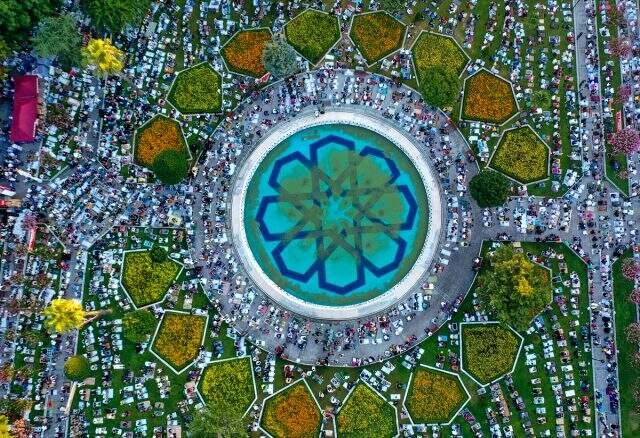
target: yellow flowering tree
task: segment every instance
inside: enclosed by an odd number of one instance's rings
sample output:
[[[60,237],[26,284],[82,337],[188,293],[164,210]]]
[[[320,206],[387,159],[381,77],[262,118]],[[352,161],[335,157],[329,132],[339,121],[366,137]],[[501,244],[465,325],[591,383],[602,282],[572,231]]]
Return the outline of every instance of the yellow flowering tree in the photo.
[[[62,333],[81,328],[85,324],[106,313],[103,311],[85,311],[79,301],[68,299],[54,299],[43,311],[45,318],[45,327],[51,332]]]
[[[113,45],[109,39],[91,39],[86,47],[82,49],[82,54],[86,63],[95,66],[98,75],[102,76],[106,76],[119,73],[124,68],[124,56],[123,52]]]

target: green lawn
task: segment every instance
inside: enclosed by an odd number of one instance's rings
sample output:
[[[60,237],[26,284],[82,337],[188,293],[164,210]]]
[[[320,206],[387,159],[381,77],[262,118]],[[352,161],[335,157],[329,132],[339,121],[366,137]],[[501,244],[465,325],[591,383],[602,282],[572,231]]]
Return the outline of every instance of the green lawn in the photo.
[[[636,403],[633,399],[633,390],[640,376],[640,369],[632,365],[631,356],[638,351],[638,346],[627,342],[624,331],[625,327],[636,321],[636,310],[634,305],[628,301],[628,295],[635,286],[632,282],[623,277],[621,270],[623,259],[632,256],[631,250],[627,252],[613,264],[612,271],[614,294],[616,341],[618,351],[618,371],[620,394],[621,426],[623,437],[640,436],[640,415],[635,410]]]

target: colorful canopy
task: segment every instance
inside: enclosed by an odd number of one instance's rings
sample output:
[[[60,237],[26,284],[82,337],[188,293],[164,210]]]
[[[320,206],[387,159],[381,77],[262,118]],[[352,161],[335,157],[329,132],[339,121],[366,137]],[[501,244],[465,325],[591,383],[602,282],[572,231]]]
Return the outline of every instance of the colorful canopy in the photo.
[[[13,104],[12,121],[10,135],[10,142],[30,142],[35,140],[36,124],[37,120],[38,90],[38,77],[34,75],[26,75],[15,77],[15,91]]]

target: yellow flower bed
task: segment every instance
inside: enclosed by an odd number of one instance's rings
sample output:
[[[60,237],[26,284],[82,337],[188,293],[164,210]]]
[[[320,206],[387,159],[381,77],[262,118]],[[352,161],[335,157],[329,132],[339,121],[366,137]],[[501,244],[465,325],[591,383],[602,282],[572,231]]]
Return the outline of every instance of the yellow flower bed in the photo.
[[[459,408],[464,400],[466,395],[463,390],[458,379],[456,377],[429,369],[419,368],[414,374],[410,389],[407,396],[406,405],[412,418],[415,423],[425,423],[429,424],[438,423],[447,423]]]
[[[510,329],[496,325],[472,325],[463,327],[462,335],[463,343],[463,363],[464,369],[475,377],[481,384],[487,384],[510,371],[516,358],[519,346],[519,340]]]
[[[397,432],[395,410],[384,400],[370,388],[366,385],[361,383],[357,385],[340,411],[337,416],[337,422],[338,436],[343,437],[355,438],[360,437],[378,437],[382,438],[395,436]]]
[[[255,77],[261,77],[267,72],[262,62],[262,54],[266,42],[271,40],[271,35],[269,31],[264,29],[241,31],[230,40],[222,50],[222,54],[230,70],[243,74]]]
[[[549,151],[545,144],[540,140],[530,127],[527,126],[513,130],[506,131],[490,163],[491,167],[524,184],[544,179],[548,177],[548,157]]]
[[[153,349],[178,371],[197,357],[205,327],[206,318],[202,316],[170,312],[166,312],[164,316],[159,330],[153,344]]]
[[[200,391],[206,403],[215,411],[225,410],[227,415],[233,418],[238,418],[242,417],[253,401],[255,396],[250,359],[247,357],[237,359],[213,363],[206,368],[203,375],[200,386]]]
[[[510,84],[506,81],[484,70],[482,70],[467,80],[465,87],[462,115],[462,119],[481,121],[492,123],[500,124],[505,122],[517,112],[517,108]]]
[[[423,32],[418,39],[413,47],[412,52],[417,75],[419,80],[422,80],[427,70],[434,67],[442,67],[454,71],[458,76],[462,73],[468,61],[467,56],[452,38],[436,34]]]
[[[280,393],[266,402],[262,420],[264,428],[275,438],[309,438],[318,437],[320,428],[321,415],[315,402],[309,393],[304,383],[300,382],[292,387]]]

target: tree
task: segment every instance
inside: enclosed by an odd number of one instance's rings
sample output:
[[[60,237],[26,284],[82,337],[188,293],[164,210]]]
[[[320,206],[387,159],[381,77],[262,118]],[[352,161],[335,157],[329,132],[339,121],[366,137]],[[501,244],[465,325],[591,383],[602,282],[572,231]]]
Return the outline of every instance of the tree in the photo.
[[[502,206],[507,200],[511,187],[511,183],[505,176],[498,172],[490,170],[483,170],[471,179],[469,186],[471,196],[473,197],[481,208]]]
[[[189,168],[188,158],[184,152],[172,149],[168,149],[161,152],[154,160],[152,169],[157,178],[163,183],[167,185],[173,185],[177,184],[186,178]]]
[[[295,73],[298,69],[297,59],[297,54],[294,48],[281,38],[274,37],[271,42],[266,42],[262,54],[262,62],[266,70],[274,76],[278,78],[286,77]]]
[[[632,48],[630,43],[627,39],[615,38],[610,41],[609,46],[609,50],[611,54],[614,58],[623,58],[629,56],[632,52]]]
[[[39,25],[36,30],[33,40],[34,51],[40,56],[47,58],[57,58],[64,65],[69,67],[80,64],[80,48],[82,41],[81,36],[78,32],[78,27],[73,16],[68,14],[55,17],[49,17],[44,19]]]
[[[49,305],[44,309],[43,313],[45,317],[45,327],[51,332],[58,333],[62,333],[81,328],[82,326],[107,313],[106,311],[85,311],[79,301],[68,299],[53,299]]]
[[[10,55],[11,51],[7,43],[4,38],[0,37],[0,63]]]
[[[551,300],[551,286],[548,271],[530,261],[521,253],[515,251],[512,245],[503,245],[489,256],[489,266],[479,277],[477,291],[481,306],[486,310],[495,314],[497,319],[513,326],[519,330],[524,330],[530,322]]]
[[[85,356],[81,355],[76,355],[68,358],[64,366],[64,370],[65,376],[71,380],[76,382],[81,381],[89,377],[91,373],[89,360]]]
[[[442,109],[453,106],[458,98],[460,87],[460,83],[457,75],[452,70],[441,67],[434,67],[427,70],[422,81],[422,92],[424,100],[431,105]]]
[[[632,96],[632,89],[630,85],[622,85],[617,91],[614,100],[617,103],[623,103],[627,101],[630,96]]]
[[[167,260],[168,256],[167,251],[162,247],[158,245],[154,245],[152,249],[150,251],[150,257],[153,262],[158,263],[162,263]]]
[[[94,26],[98,31],[108,31],[114,34],[119,34],[128,25],[134,25],[139,23],[149,9],[149,0],[82,0],[81,5],[83,9],[91,19]]]
[[[640,323],[638,322],[633,322],[635,323],[631,323],[625,328],[625,332],[626,338],[629,343],[633,343],[636,344],[640,343]]]
[[[60,4],[62,0],[0,0],[0,39],[4,39],[9,45],[14,45],[13,43],[21,42],[28,38],[29,33],[37,23],[46,17],[52,15]]]
[[[630,302],[637,305],[640,304],[640,288],[636,288],[630,293],[629,297],[628,297]]]
[[[612,134],[611,141],[613,148],[617,153],[631,154],[640,150],[640,133],[634,128],[627,127]]]
[[[229,413],[234,411],[233,407],[229,406],[225,406],[226,401],[222,401],[215,412],[210,406],[206,406],[196,411],[190,424],[189,429],[195,438],[233,437],[235,438],[248,436],[245,426],[242,418],[229,415]]]
[[[547,90],[541,89],[534,92],[532,96],[532,102],[535,107],[544,109],[548,109],[551,104],[551,93]]]
[[[622,273],[624,277],[628,280],[633,281],[640,277],[640,263],[632,258],[626,258],[622,263]]]
[[[124,315],[123,324],[124,338],[134,343],[139,343],[147,341],[152,333],[156,325],[156,319],[152,313],[145,309],[136,310],[136,311],[129,312]]]
[[[106,76],[119,73],[124,68],[124,57],[123,52],[113,45],[109,39],[91,39],[86,48],[82,49],[82,53],[85,63],[96,66],[96,71],[99,76]]]

